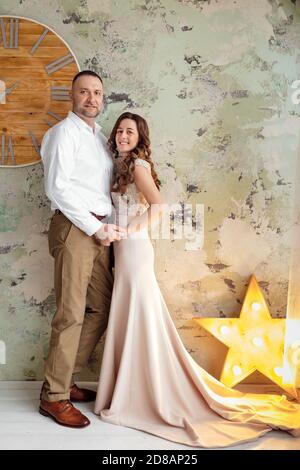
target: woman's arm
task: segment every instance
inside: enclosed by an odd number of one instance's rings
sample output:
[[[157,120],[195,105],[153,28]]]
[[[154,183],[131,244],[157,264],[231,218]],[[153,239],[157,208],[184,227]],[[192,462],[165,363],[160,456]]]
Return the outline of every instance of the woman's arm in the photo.
[[[159,221],[164,209],[164,204],[160,192],[156,186],[151,174],[151,168],[148,169],[143,166],[136,165],[134,171],[134,181],[138,189],[143,195],[150,207],[140,216],[136,216],[129,224],[127,228],[129,234],[149,227],[153,224],[157,224]]]

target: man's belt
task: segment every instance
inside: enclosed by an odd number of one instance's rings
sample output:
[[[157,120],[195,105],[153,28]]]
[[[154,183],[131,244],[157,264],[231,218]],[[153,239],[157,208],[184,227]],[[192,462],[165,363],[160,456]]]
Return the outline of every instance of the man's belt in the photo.
[[[106,217],[105,215],[98,215],[91,212],[92,215],[100,221]]]
[[[107,216],[104,215],[98,215],[94,213],[91,212],[92,215],[100,221]],[[55,214],[63,214],[59,209],[55,209]]]

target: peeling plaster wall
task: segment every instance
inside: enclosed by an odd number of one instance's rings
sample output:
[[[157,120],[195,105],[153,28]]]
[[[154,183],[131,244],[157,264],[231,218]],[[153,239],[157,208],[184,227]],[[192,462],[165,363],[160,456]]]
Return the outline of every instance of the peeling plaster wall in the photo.
[[[171,203],[205,204],[205,241],[202,251],[185,251],[185,241],[155,241],[157,276],[174,321],[187,348],[201,365],[218,378],[226,349],[192,322],[194,316],[238,316],[250,274],[255,273],[268,301],[273,316],[285,317],[289,271],[290,238],[300,117],[300,106],[292,102],[292,83],[300,77],[300,4],[295,0],[128,0],[0,0],[0,12],[28,17],[48,25],[64,38],[72,48],[82,68],[89,68],[101,73],[105,83],[106,103],[100,121],[107,135],[118,115],[126,109],[142,114],[150,122],[153,156],[157,164],[166,200]],[[0,169],[1,307],[0,340],[6,341],[7,365],[0,365],[0,379],[5,380],[42,380],[44,359],[48,349],[51,318],[55,312],[52,262],[47,250],[47,232],[50,215],[49,203],[43,191],[43,170],[40,164],[28,168]],[[98,378],[101,343],[82,378],[92,380]]]

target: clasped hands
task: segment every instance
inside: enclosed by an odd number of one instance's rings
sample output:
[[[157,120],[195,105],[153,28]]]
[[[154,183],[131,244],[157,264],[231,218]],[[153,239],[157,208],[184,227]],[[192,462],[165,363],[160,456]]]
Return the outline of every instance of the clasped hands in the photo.
[[[128,232],[127,228],[123,228],[113,224],[103,224],[101,228],[93,235],[93,237],[97,243],[102,245],[105,246],[110,246],[110,243],[121,240],[122,239],[126,239],[128,234]]]

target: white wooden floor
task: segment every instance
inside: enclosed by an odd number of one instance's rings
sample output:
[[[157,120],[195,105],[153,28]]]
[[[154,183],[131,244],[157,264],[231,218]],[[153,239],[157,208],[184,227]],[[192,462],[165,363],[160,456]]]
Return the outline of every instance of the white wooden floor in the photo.
[[[91,425],[82,429],[74,429],[60,426],[50,419],[38,414],[39,397],[41,382],[14,382],[0,382],[0,450],[17,449],[24,450],[69,449],[86,450],[90,449],[103,450],[135,450],[139,449],[152,450],[176,450],[187,449],[192,450],[193,448],[170,442],[143,432],[102,422],[93,412],[94,403],[75,405],[91,420]],[[285,432],[273,431],[254,442],[226,449],[269,450],[300,450],[300,438],[295,438]],[[92,389],[96,389],[96,383],[80,383]]]

